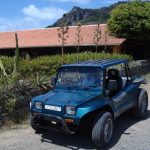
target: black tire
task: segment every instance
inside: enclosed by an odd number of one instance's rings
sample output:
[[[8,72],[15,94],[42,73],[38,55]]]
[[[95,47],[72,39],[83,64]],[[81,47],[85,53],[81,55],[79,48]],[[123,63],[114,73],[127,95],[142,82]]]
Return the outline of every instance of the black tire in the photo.
[[[135,108],[133,108],[132,112],[133,116],[137,118],[141,118],[145,117],[147,113],[148,101],[148,94],[146,90],[145,89],[139,88],[139,93],[137,105]]]
[[[92,132],[92,141],[94,146],[99,147],[106,147],[110,142],[112,138],[114,127],[114,123],[113,118],[111,114],[112,113],[106,112],[101,112],[101,113],[97,115],[99,116],[97,116],[93,125]],[[107,132],[107,136],[106,133],[106,127],[108,131]]]
[[[38,133],[45,131],[36,124],[36,123],[33,119],[32,115],[30,113],[30,124],[33,130],[34,130]]]

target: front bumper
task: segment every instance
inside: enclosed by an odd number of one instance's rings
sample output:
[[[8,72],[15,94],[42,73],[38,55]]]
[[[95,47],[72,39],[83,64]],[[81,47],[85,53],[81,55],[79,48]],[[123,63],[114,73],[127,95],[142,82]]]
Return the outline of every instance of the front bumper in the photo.
[[[72,124],[67,124],[64,119],[58,116],[51,115],[47,114],[37,113],[31,113],[31,119],[30,117],[31,124],[40,128],[46,129],[50,129],[59,130],[72,134],[76,132],[77,130],[77,126],[76,126]]]

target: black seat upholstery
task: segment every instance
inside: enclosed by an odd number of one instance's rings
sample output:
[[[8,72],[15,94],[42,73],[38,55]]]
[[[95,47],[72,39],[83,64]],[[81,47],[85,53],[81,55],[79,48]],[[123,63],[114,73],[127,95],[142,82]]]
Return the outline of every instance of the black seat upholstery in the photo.
[[[119,75],[119,71],[116,69],[109,69],[107,73],[106,85],[105,83],[106,86],[105,86],[108,91],[109,89],[109,82],[113,80],[114,81],[116,81],[117,87],[117,88],[110,91],[110,96],[112,96],[119,92],[122,88],[123,83],[122,79]]]

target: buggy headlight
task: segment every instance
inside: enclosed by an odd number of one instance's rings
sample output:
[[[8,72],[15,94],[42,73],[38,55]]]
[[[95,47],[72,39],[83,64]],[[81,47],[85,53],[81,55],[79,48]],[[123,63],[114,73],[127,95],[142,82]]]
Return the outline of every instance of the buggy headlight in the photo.
[[[65,110],[66,112],[66,114],[71,115],[75,115],[75,107],[71,106],[66,106]]]
[[[35,102],[35,108],[38,109],[42,109],[42,102]]]

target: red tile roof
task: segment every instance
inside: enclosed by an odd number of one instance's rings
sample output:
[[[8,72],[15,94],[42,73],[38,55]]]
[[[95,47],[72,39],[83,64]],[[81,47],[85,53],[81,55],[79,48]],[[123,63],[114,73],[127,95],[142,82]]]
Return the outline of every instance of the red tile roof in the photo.
[[[17,35],[18,33],[19,46],[20,48],[37,47],[57,47],[61,45],[61,43],[58,37],[58,34],[57,27],[53,28],[41,29],[34,30],[16,31]],[[96,25],[85,25],[81,27],[81,34],[83,38],[81,45],[86,46],[94,45],[93,38],[94,36],[94,32],[96,28]],[[1,32],[0,35],[0,49],[4,49],[15,48],[15,32]],[[70,26],[67,34],[68,36],[68,40],[67,38],[65,46],[72,46],[76,45],[76,41],[75,38],[77,33],[76,26]],[[125,39],[117,38],[107,35],[107,45],[119,45],[123,43]],[[102,37],[99,43],[101,44],[99,45],[105,45],[105,38],[106,24],[101,24],[100,27],[102,33]]]

